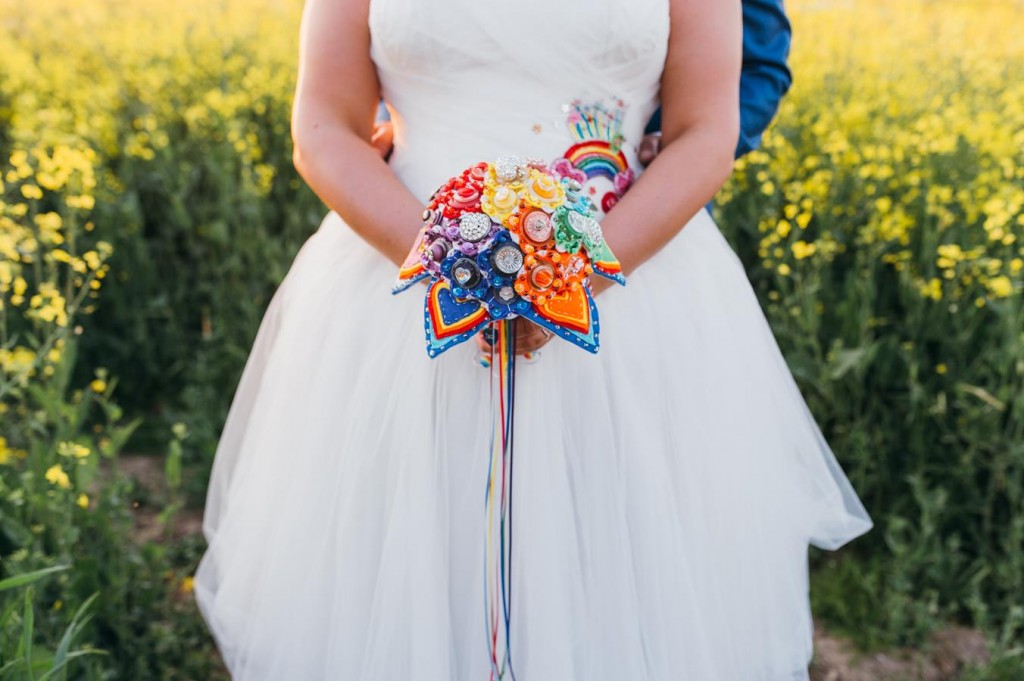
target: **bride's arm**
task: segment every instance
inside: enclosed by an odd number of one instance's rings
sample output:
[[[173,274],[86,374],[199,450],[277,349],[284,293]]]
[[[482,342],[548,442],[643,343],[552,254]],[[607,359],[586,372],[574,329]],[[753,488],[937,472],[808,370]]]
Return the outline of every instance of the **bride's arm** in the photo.
[[[627,275],[661,248],[713,197],[730,175],[739,133],[739,87],[742,51],[742,16],[740,0],[670,0],[670,39],[661,85],[663,149],[646,170],[602,221],[603,232]],[[593,283],[606,288],[605,280],[596,279]]]
[[[397,265],[403,261],[421,225],[422,204],[398,179],[369,142],[379,99],[379,83],[370,55],[370,39],[368,25],[368,0],[307,0],[301,24],[299,65],[291,122],[291,131],[294,147],[293,162],[300,175],[328,207],[336,211],[352,229]]]

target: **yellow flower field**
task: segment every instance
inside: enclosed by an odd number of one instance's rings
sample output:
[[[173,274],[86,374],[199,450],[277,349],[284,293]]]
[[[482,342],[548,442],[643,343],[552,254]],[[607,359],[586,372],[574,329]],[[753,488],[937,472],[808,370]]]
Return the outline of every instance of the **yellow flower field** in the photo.
[[[725,204],[741,192],[762,192],[777,210],[760,216],[758,254],[765,266],[785,273],[792,261],[854,247],[866,247],[899,272],[924,296],[979,305],[1020,293],[1024,266],[1024,42],[1009,27],[1019,23],[1024,11],[1020,2],[791,2],[794,30],[793,57],[794,86],[782,105],[777,126],[766,136],[763,149],[738,162],[739,174],[720,198]],[[830,225],[856,221],[856,229],[837,239]]]

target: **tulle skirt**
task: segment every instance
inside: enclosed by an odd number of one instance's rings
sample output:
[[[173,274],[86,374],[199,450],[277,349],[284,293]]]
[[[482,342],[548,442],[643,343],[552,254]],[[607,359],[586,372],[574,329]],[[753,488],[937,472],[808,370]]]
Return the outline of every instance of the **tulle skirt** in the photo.
[[[598,295],[602,349],[595,355],[555,338],[533,360],[517,363],[516,383],[511,627],[512,655],[517,681],[789,681],[806,679],[812,648],[806,546],[834,549],[870,529],[872,522],[825,441],[790,374],[740,262],[707,212],[702,210],[623,286]],[[202,527],[208,546],[195,575],[195,597],[233,678],[249,681],[482,681],[490,676],[484,602],[484,494],[491,439],[490,373],[479,365],[476,343],[468,342],[431,361],[424,350],[421,286],[392,297],[396,269],[330,211],[299,253],[268,306],[230,409],[215,457]]]

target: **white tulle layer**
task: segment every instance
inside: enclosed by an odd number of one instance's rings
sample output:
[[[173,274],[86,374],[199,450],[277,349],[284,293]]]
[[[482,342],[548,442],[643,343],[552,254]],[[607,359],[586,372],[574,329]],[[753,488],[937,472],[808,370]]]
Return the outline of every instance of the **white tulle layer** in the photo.
[[[599,295],[603,346],[596,356],[556,339],[516,371],[512,655],[518,681],[791,681],[804,679],[812,650],[807,571],[807,544],[833,549],[870,529],[871,521],[817,428],[786,366],[740,262],[704,210],[627,283]],[[490,439],[489,382],[471,342],[430,361],[423,346],[421,289],[390,295],[395,269],[331,212],[301,250],[269,306],[235,396],[214,463],[203,527],[209,546],[195,574],[195,596],[235,680],[484,681],[489,675],[483,601],[484,488]]]

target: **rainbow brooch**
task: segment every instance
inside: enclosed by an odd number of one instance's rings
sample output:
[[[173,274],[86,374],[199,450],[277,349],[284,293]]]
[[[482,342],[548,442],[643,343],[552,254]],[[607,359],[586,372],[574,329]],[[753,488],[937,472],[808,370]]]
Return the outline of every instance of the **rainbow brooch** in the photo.
[[[426,296],[424,318],[427,351],[431,358],[466,340],[491,322],[521,316],[592,352],[598,352],[599,319],[589,287],[589,275],[595,273],[625,285],[620,265],[604,239],[594,203],[584,193],[582,184],[564,158],[550,166],[542,162],[504,156],[493,163],[477,163],[446,182],[434,194],[423,216],[424,223],[409,255],[401,267],[393,292],[397,293],[426,278],[431,278]]]
[[[598,102],[584,103],[578,99],[563,107],[566,113],[566,126],[575,143],[565,152],[564,156],[552,162],[552,168],[564,176],[573,178],[586,187],[587,191],[596,198],[600,194],[599,204],[602,212],[607,213],[632,185],[635,176],[622,150],[624,139],[622,132],[625,104],[620,99],[612,103]]]

